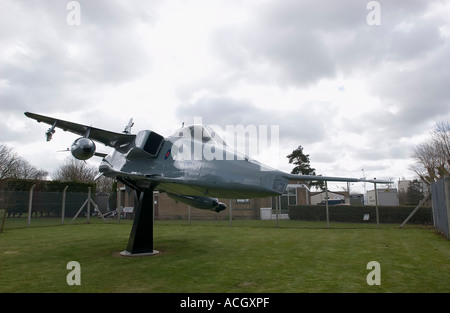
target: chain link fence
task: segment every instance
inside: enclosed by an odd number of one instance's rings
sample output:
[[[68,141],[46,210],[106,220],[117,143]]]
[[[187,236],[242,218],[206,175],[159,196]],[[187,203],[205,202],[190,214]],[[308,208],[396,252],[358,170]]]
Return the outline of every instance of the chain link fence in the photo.
[[[16,228],[34,226],[43,226],[70,223],[74,217],[78,216],[78,222],[82,221],[86,221],[83,217],[87,217],[89,208],[89,216],[99,216],[106,213],[109,209],[108,200],[108,195],[101,194],[101,195],[90,194],[89,191],[81,192],[67,192],[63,191],[59,192],[50,192],[34,191],[32,189],[28,191],[3,191],[0,195],[0,224],[5,228]]]
[[[444,177],[436,182],[431,184],[432,192],[433,207],[434,219],[435,226],[439,231],[443,232],[446,237],[450,240],[450,181],[450,177]]]

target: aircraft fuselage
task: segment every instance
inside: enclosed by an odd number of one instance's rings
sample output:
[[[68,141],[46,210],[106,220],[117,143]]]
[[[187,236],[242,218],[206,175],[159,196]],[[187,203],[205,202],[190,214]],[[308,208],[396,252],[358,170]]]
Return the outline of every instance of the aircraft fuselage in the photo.
[[[130,184],[142,189],[148,188],[152,182],[159,181],[155,189],[169,193],[199,196],[233,198],[251,198],[277,195],[283,192],[287,184],[288,180],[282,177],[282,172],[269,168],[258,162],[238,153],[225,144],[212,140],[204,141],[189,137],[176,137],[172,136],[165,139],[161,145],[157,156],[151,156],[143,150],[144,143],[140,142],[139,138],[145,136],[139,133],[134,144],[130,143],[127,149],[117,150],[105,158],[100,167],[100,171],[106,176],[114,176],[118,172],[131,174],[125,178]]]

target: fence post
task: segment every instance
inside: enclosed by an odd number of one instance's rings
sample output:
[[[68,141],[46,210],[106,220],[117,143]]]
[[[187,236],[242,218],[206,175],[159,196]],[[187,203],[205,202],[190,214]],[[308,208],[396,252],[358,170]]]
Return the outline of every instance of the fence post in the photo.
[[[275,196],[274,199],[275,197],[275,215],[277,219],[277,215],[279,203],[279,196]],[[273,217],[272,210],[271,212],[270,219],[274,218]],[[278,227],[278,223],[276,223],[276,227]]]
[[[188,205],[188,225],[191,226],[191,207],[192,206]]]
[[[278,204],[276,208],[276,228],[280,227],[279,226],[279,213],[281,210],[281,195],[280,195],[278,196],[277,197],[277,202]]]
[[[120,210],[121,204],[121,190],[118,186],[117,191],[118,198],[117,203],[118,201],[117,206],[117,218],[119,224],[120,222],[120,218],[121,208]]]
[[[62,209],[61,216],[62,214],[61,220],[61,224],[64,224],[65,213],[66,197],[66,192],[69,186],[66,186],[63,191],[62,205]]]
[[[233,200],[229,199],[229,226],[232,226],[232,216],[233,218],[232,213],[232,201]]]
[[[327,181],[325,181],[325,185],[326,201],[326,212],[327,228],[331,227],[330,226],[329,221],[329,209],[328,196],[328,192]]]
[[[88,196],[87,211],[87,222],[89,225],[90,221],[90,208],[91,192],[91,187],[88,187]]]
[[[31,221],[32,205],[33,191],[36,185],[37,184],[33,184],[33,185],[30,190],[29,197],[28,214],[28,219],[27,226],[30,227]]]
[[[377,228],[379,228],[380,227],[379,220],[378,202],[378,197],[377,184],[375,181],[374,186],[375,193],[376,209],[376,214]],[[376,178],[373,179],[376,180]]]

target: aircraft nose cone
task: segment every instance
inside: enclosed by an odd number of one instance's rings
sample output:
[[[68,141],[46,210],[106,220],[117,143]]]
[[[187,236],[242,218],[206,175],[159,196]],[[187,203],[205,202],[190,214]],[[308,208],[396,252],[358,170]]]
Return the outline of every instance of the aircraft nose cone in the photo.
[[[226,205],[224,203],[220,203],[215,207],[214,211],[218,213],[226,209]]]
[[[71,152],[74,157],[80,160],[86,160],[93,156],[95,152],[96,148],[95,144],[94,143],[91,139],[82,137],[83,138],[79,138],[72,144],[71,148]]]

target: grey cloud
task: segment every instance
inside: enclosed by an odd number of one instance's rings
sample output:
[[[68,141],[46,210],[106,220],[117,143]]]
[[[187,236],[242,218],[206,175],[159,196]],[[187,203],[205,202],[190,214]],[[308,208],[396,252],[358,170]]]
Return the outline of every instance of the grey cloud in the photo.
[[[373,161],[389,159],[391,160],[398,159],[406,159],[410,157],[412,152],[412,144],[398,141],[394,140],[391,138],[383,138],[383,140],[378,140],[378,142],[374,142],[371,145],[370,142],[366,143],[369,146],[362,147],[354,152],[355,157],[358,159]],[[376,140],[376,137],[373,138]]]
[[[287,86],[296,85],[304,86],[313,83],[322,78],[336,75],[330,53],[319,36],[307,28],[298,28],[278,22],[273,24],[266,21],[260,21],[248,29],[241,31],[235,28],[220,28],[211,37],[211,49],[224,64],[224,69],[230,72],[234,72],[238,78],[272,84],[278,84]]]
[[[235,73],[243,79],[259,80],[274,84],[301,87],[316,83],[322,78],[332,78],[341,73],[347,73],[363,66],[367,70],[377,67],[381,62],[405,60],[419,57],[438,46],[442,41],[438,35],[439,21],[428,21],[422,14],[430,4],[425,1],[390,1],[381,3],[382,26],[371,26],[367,24],[366,17],[369,12],[366,7],[367,2],[355,1],[276,1],[267,3],[256,9],[253,21],[245,30],[234,26],[228,26],[217,29],[211,40],[212,51],[225,63],[224,69]],[[414,27],[408,32],[399,31],[401,25],[410,23]]]
[[[351,1],[302,1],[289,0],[285,1],[268,2],[261,7],[261,24],[267,26],[271,26],[287,28],[293,28],[300,29],[305,31],[318,29],[323,30],[335,30],[341,28],[346,28],[365,22],[365,17],[367,13],[366,8],[366,3]]]
[[[301,85],[305,86],[318,81],[322,78],[335,76],[335,69],[329,51],[322,41],[313,34],[309,33],[299,33],[284,29],[271,31],[267,29],[264,35],[254,40],[253,45],[254,49],[254,53],[257,57],[261,58],[263,62],[267,62],[272,71],[275,80],[281,85]]]
[[[298,106],[287,111],[280,111],[275,107],[268,109],[263,109],[259,107],[247,100],[237,99],[229,97],[204,97],[195,102],[183,105],[178,107],[177,112],[178,118],[188,124],[194,122],[194,117],[201,117],[203,124],[208,125],[216,125],[220,127],[224,130],[227,125],[243,125],[244,127],[248,125],[275,125],[279,126],[279,139],[281,144],[297,146],[301,144],[312,143],[320,141],[324,139],[332,128],[332,121],[327,121],[327,127],[324,126],[324,122],[323,110],[327,110],[330,115],[334,113],[336,109],[326,102],[317,102],[299,103]]]
[[[381,110],[376,114],[372,116],[372,120],[377,123],[382,122],[392,125],[392,130],[397,130],[399,134],[405,135],[414,131],[420,130],[420,126],[427,123],[431,120],[437,120],[450,117],[450,103],[448,95],[450,76],[448,69],[450,66],[450,62],[448,58],[450,54],[450,47],[447,43],[434,51],[432,55],[424,59],[414,67],[401,70],[397,68],[387,68],[376,75],[374,77],[370,84],[370,90],[372,94],[378,96],[385,104],[392,104],[398,108],[396,114]],[[389,80],[385,79],[389,76]]]
[[[126,2],[94,1],[79,1],[81,10],[81,26],[71,26],[67,24],[66,17],[69,12],[66,8],[67,2],[40,1],[28,2],[3,2],[2,22],[0,42],[3,48],[3,59],[0,65],[1,80],[7,88],[0,91],[0,102],[21,110],[37,107],[53,110],[64,107],[69,110],[92,105],[91,100],[86,96],[101,91],[103,86],[120,84],[137,78],[152,70],[152,66],[145,43],[133,31],[142,22],[154,23],[155,17],[144,12],[152,12],[153,3],[149,5],[142,1],[130,4]],[[13,13],[10,17],[8,11]]]
[[[433,51],[445,42],[439,35],[439,30],[438,28],[440,25],[439,21],[423,20],[411,25],[411,29],[400,30],[402,29],[392,30],[389,37],[387,46],[391,55],[391,59],[402,61],[406,59],[409,60],[420,57],[426,57],[426,54]]]

